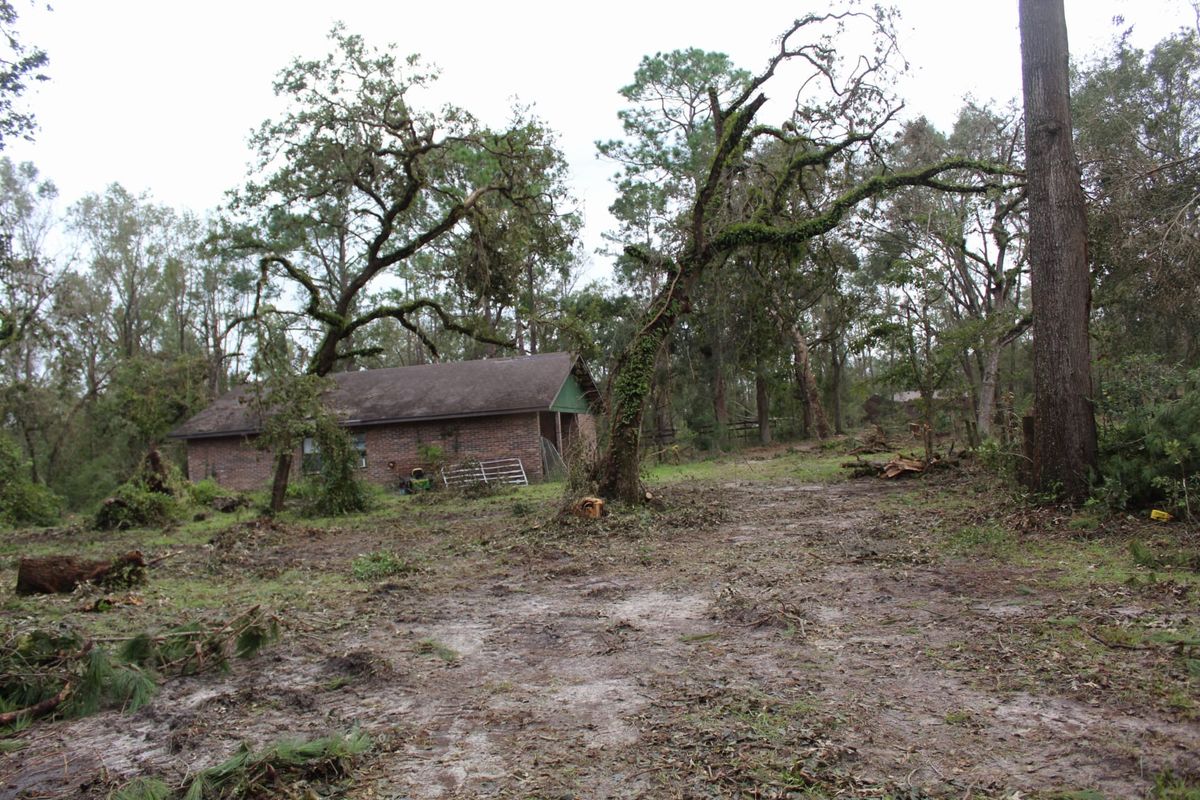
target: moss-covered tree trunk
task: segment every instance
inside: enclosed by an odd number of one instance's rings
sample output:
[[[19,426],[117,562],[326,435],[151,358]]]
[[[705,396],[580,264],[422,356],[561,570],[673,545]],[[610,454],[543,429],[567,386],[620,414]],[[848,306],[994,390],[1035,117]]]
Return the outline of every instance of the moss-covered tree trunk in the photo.
[[[644,409],[652,388],[658,353],[674,326],[683,306],[678,282],[673,281],[661,290],[651,308],[656,310],[620,354],[610,378],[607,392],[609,421],[607,442],[599,467],[599,491],[602,496],[627,502],[639,502],[645,498],[640,475],[641,447],[640,442]]]

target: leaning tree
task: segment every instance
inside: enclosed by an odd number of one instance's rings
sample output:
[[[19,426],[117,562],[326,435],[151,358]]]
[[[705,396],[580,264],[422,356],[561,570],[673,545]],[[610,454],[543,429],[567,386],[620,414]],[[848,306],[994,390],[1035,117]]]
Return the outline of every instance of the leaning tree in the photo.
[[[378,351],[355,346],[355,335],[377,322],[391,319],[420,339],[436,359],[435,331],[448,330],[501,346],[509,340],[475,317],[458,313],[440,299],[438,290],[451,286],[459,296],[495,292],[497,286],[515,286],[537,247],[560,248],[574,220],[560,208],[566,199],[563,160],[548,129],[518,110],[504,130],[487,129],[465,110],[446,105],[438,112],[423,111],[416,100],[437,77],[414,57],[399,59],[391,52],[374,50],[339,26],[330,33],[335,50],[321,60],[297,60],[279,75],[274,90],[289,103],[281,118],[264,123],[251,139],[258,162],[247,184],[232,195],[233,246],[260,259],[260,298],[250,315],[308,333],[311,352],[303,371],[324,377],[348,359]],[[397,301],[396,284],[418,277],[413,262],[424,258],[443,265],[426,289]],[[276,453],[277,487],[290,468],[291,452]],[[283,287],[280,302],[266,302],[266,286]]]
[[[731,256],[756,249],[793,249],[833,230],[862,203],[903,186],[922,186],[951,191],[988,191],[1008,169],[959,157],[916,168],[894,170],[877,144],[901,109],[884,88],[892,78],[897,54],[891,14],[845,11],[810,15],[796,21],[780,38],[778,48],[763,70],[726,98],[715,87],[709,90],[702,112],[707,116],[714,143],[680,217],[681,236],[675,246],[656,249],[629,243],[626,256],[663,272],[665,279],[643,315],[635,334],[618,356],[607,386],[608,436],[599,466],[599,490],[604,496],[635,502],[643,497],[640,476],[640,440],[644,403],[650,391],[657,354],[682,315],[688,312],[691,293],[703,276],[714,269],[733,269],[742,261]],[[757,124],[756,117],[768,101],[763,88],[789,65],[802,68],[794,110],[780,126]],[[875,43],[870,53],[844,66],[834,42],[849,27],[866,28]],[[739,191],[749,175],[755,176],[753,191]],[[780,144],[788,157],[779,159]]]

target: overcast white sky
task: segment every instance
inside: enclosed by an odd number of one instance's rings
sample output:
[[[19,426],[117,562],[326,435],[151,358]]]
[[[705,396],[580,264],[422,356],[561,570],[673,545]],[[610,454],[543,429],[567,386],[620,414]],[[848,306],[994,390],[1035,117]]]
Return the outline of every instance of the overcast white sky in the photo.
[[[418,52],[441,67],[443,97],[495,125],[504,122],[513,97],[534,105],[538,114],[559,132],[587,222],[584,241],[589,252],[598,247],[613,194],[607,180],[615,167],[595,157],[594,141],[620,136],[618,88],[628,83],[642,55],[692,46],[726,52],[742,67],[756,72],[772,51],[772,40],[794,19],[817,5],[762,0],[753,4],[611,0],[604,2],[420,2],[217,0],[184,3],[165,0],[54,0],[52,12],[17,2],[21,38],[48,51],[50,80],[26,96],[42,127],[34,144],[12,143],[4,154],[32,162],[59,186],[63,206],[118,181],[134,192],[149,191],[158,202],[202,212],[215,206],[246,174],[248,132],[278,109],[270,88],[274,75],[295,56],[316,57],[328,51],[326,35],[335,19],[376,45],[395,43],[402,53]],[[1016,0],[896,0],[903,13],[900,45],[914,70],[899,88],[909,107],[948,127],[965,94],[1002,103],[1021,93]],[[1071,51],[1078,57],[1104,46],[1118,29],[1112,17],[1123,15],[1139,46],[1149,46],[1166,34],[1197,21],[1187,0],[1066,0]],[[608,267],[598,258],[589,273],[604,275]]]

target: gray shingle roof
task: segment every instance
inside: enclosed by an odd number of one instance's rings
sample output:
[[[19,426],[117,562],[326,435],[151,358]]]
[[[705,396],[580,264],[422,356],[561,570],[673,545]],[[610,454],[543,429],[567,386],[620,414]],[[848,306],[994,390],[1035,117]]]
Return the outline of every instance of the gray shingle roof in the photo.
[[[368,425],[395,422],[457,418],[549,409],[568,376],[574,374],[591,401],[598,402],[598,393],[582,362],[569,353],[552,353],[527,356],[336,373],[330,376],[336,384],[326,396],[326,402],[349,425]],[[258,416],[242,398],[249,396],[253,388],[244,385],[225,394],[169,434],[173,438],[185,439],[255,433],[260,427]]]

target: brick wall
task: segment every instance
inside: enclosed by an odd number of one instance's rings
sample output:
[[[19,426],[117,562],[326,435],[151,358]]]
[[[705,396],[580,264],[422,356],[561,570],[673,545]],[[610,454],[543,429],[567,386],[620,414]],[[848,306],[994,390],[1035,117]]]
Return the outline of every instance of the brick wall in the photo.
[[[574,466],[573,462],[581,458],[584,464],[594,458],[597,445],[597,438],[595,418],[589,414],[573,414],[565,413],[561,415],[562,421],[562,437],[563,443],[562,456],[569,467]]]
[[[274,473],[274,460],[270,453],[255,448],[252,437],[238,436],[188,440],[187,445],[188,475],[193,482],[212,477],[223,486],[240,491],[252,490],[269,486]],[[293,458],[293,478],[298,474],[297,460]]]
[[[542,462],[537,412],[442,421],[374,426],[349,430],[353,434],[365,434],[368,460],[365,477],[375,483],[389,487],[395,486],[399,478],[409,476],[413,467],[427,467],[418,454],[420,445],[440,446],[445,461],[452,464],[470,460],[511,457],[520,458],[531,482],[542,477]],[[268,487],[273,476],[273,460],[269,453],[254,449],[252,437],[221,437],[209,439],[195,439],[188,442],[188,475],[194,482],[212,476],[222,485],[235,490],[248,490]],[[293,460],[292,479],[299,478],[300,456],[298,451]]]
[[[366,434],[367,456],[367,479],[382,485],[395,486],[399,478],[409,476],[414,467],[428,467],[419,454],[421,445],[440,447],[445,463],[454,464],[472,460],[514,457],[520,458],[530,481],[542,478],[542,464],[537,413],[525,413],[440,421],[369,427],[354,431]]]

